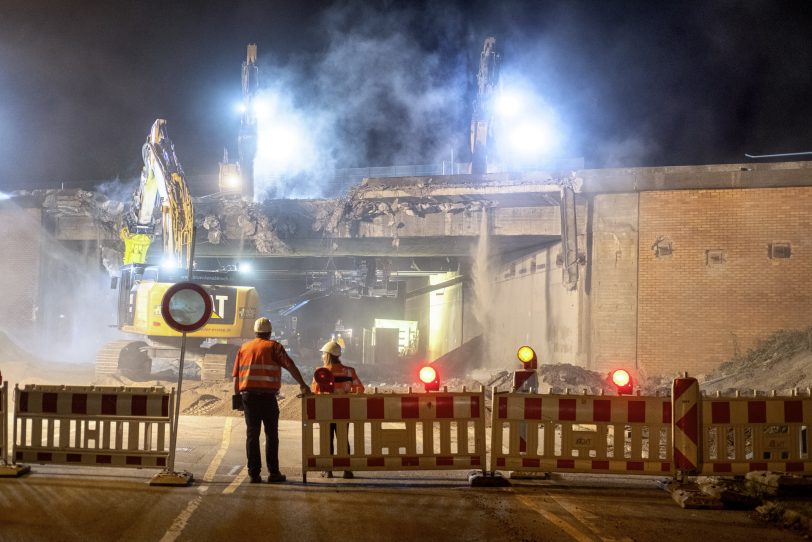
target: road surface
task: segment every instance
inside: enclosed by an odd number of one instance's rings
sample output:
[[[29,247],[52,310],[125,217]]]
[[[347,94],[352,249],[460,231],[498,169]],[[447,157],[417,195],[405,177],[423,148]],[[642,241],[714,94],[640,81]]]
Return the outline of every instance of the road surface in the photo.
[[[0,479],[0,541],[77,541],[114,540],[131,541],[272,540],[435,541],[463,540],[562,541],[658,541],[711,540],[715,542],[753,540],[769,542],[802,539],[797,534],[754,520],[751,513],[738,511],[683,510],[655,484],[657,478],[569,475],[542,481],[515,481],[511,488],[471,488],[463,471],[383,473],[358,471],[354,480],[322,478],[312,471],[305,486],[301,477],[300,423],[280,421],[280,460],[289,481],[283,485],[249,484],[245,468],[244,425],[242,418],[181,416],[176,468],[194,473],[195,482],[189,487],[150,487],[147,482],[156,471],[32,465],[32,473],[17,479]]]

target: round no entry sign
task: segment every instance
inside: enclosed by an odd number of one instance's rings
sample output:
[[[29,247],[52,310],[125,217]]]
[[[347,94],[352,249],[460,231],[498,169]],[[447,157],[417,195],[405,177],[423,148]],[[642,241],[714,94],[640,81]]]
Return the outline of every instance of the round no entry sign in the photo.
[[[161,312],[164,319],[171,328],[180,332],[193,332],[203,327],[209,320],[212,310],[212,303],[211,298],[204,288],[198,284],[190,282],[182,282],[174,285],[167,290],[162,299]]]

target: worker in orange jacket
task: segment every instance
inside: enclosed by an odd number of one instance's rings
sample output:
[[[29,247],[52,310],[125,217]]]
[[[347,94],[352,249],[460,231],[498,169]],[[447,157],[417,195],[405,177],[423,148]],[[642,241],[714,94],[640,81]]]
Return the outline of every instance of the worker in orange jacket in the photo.
[[[364,386],[358,377],[354,368],[345,365],[339,360],[342,352],[341,346],[335,341],[329,341],[321,348],[322,356],[323,366],[329,369],[334,378],[334,388],[332,393],[337,394],[364,393]],[[330,453],[334,454],[334,439],[337,427],[336,423],[330,423]],[[326,393],[314,379],[311,386],[316,393]],[[354,476],[351,470],[345,470],[343,476],[345,478],[353,478]],[[326,471],[322,475],[332,479],[332,471]],[[349,442],[347,453],[350,453]]]
[[[281,344],[271,339],[272,325],[266,317],[255,320],[254,331],[257,338],[242,345],[237,355],[232,374],[234,381],[234,393],[243,409],[246,423],[246,447],[248,472],[251,483],[262,483],[261,473],[260,435],[264,425],[266,439],[266,465],[269,471],[268,483],[278,483],[286,481],[286,476],[280,472],[278,454],[278,422],[279,412],[277,398],[281,385],[281,368],[286,369],[298,383],[302,394],[307,394],[311,392],[298,369]]]

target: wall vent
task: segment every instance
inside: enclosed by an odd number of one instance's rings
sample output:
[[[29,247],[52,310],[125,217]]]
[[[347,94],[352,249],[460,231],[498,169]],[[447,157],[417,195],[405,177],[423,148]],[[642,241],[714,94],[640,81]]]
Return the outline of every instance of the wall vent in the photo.
[[[709,250],[706,250],[706,266],[718,266],[724,264],[726,260],[725,251],[718,249],[713,249]]]
[[[651,248],[657,258],[671,256],[673,251],[672,246],[672,241],[668,238],[663,236],[659,236],[653,244]]]
[[[791,242],[774,242],[769,244],[769,259],[787,259],[791,257]]]

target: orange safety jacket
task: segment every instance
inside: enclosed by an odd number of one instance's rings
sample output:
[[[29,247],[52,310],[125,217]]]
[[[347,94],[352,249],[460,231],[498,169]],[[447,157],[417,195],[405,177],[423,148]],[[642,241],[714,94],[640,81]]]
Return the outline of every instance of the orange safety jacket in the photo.
[[[281,386],[281,368],[290,369],[293,363],[282,345],[276,341],[259,338],[255,338],[254,340],[244,343],[238,352],[233,369],[232,376],[238,378],[238,387],[239,391],[277,392]]]
[[[347,366],[340,363],[334,363],[328,366],[335,379],[334,389],[333,393],[338,394],[359,393],[363,393],[365,388],[358,377],[354,368]],[[319,385],[314,379],[312,385],[316,393],[326,393],[321,390]]]

